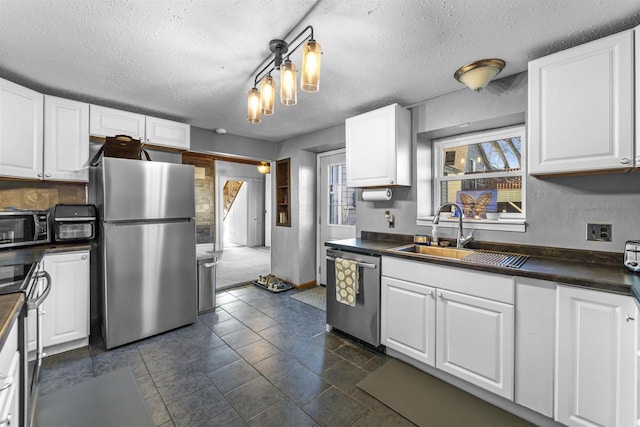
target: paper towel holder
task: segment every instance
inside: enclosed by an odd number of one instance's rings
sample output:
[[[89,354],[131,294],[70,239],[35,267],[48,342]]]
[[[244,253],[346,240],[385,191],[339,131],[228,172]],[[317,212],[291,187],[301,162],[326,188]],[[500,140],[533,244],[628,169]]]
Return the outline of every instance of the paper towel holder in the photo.
[[[362,197],[363,201],[387,201],[391,200],[392,196],[392,190],[387,187],[385,188],[379,188],[363,189],[362,193]]]

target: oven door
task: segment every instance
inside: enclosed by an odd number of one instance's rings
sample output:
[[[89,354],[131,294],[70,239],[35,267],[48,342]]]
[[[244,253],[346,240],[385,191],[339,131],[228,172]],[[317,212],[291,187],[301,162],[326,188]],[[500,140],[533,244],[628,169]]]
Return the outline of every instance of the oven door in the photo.
[[[34,410],[37,398],[43,354],[42,341],[42,316],[44,313],[41,306],[51,290],[51,279],[47,272],[43,271],[38,271],[34,276],[32,285],[26,303],[26,342],[27,350],[26,352],[27,372],[25,384],[26,414],[26,426],[31,426],[31,421],[34,415]]]

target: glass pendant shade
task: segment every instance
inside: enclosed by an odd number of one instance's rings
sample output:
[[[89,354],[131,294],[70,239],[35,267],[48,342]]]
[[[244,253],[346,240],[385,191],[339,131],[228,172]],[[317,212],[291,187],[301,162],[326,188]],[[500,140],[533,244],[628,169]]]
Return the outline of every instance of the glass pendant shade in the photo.
[[[306,92],[317,92],[319,89],[319,83],[321,60],[321,45],[312,39],[303,44],[302,64],[301,89]]]
[[[275,92],[276,88],[275,81],[272,76],[268,75],[262,79],[260,87],[260,105],[261,113],[265,115],[272,115],[274,112],[274,108]]]
[[[260,93],[257,88],[253,87],[248,93],[248,101],[247,120],[251,123],[260,123],[261,119],[260,100]]]
[[[498,59],[485,59],[464,66],[457,70],[454,75],[455,79],[466,85],[472,90],[477,92],[482,90],[505,66],[505,61]]]
[[[264,174],[270,173],[270,165],[268,162],[262,161],[258,166],[257,164],[257,169],[259,173]]]
[[[297,104],[297,67],[288,59],[282,63],[280,70],[281,77],[280,88],[280,93],[281,103],[289,106]]]

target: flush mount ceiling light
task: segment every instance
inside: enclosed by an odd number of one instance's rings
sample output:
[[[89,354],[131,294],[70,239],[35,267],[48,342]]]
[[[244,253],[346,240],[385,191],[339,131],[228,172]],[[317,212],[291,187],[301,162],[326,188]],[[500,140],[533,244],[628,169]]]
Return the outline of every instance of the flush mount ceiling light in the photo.
[[[478,92],[482,90],[495,76],[501,72],[505,65],[505,61],[499,59],[493,58],[491,59],[485,59],[474,62],[461,67],[454,74],[455,79],[469,87],[472,90]]]
[[[319,82],[321,59],[321,45],[314,40],[313,26],[308,26],[289,42],[279,39],[270,40],[269,46],[274,58],[262,69],[255,75],[254,86],[248,93],[248,101],[247,120],[251,123],[260,123],[262,115],[273,115],[276,92],[276,84],[271,72],[280,71],[280,100],[283,105],[290,106],[297,104],[297,79],[298,71],[296,66],[290,59],[290,55],[302,46],[302,60],[300,88],[306,92],[317,92],[319,88]],[[296,43],[295,47],[289,48]]]
[[[259,173],[264,174],[270,173],[270,165],[268,162],[262,161],[258,166],[257,164],[257,169]]]

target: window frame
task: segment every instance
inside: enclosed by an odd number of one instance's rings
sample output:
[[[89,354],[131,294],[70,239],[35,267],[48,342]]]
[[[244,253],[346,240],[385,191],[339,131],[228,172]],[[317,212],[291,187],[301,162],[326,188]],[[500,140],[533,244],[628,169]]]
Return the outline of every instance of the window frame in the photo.
[[[499,220],[477,219],[465,221],[465,226],[469,226],[475,229],[484,230],[515,231],[524,232],[526,221],[526,188],[527,166],[527,151],[526,128],[524,124],[457,135],[438,139],[434,139],[429,142],[431,147],[431,177],[430,181],[431,199],[431,215],[417,218],[417,225],[430,226],[437,210],[441,203],[441,183],[447,181],[472,180],[519,176],[521,180],[522,202],[522,213],[510,213],[502,214]],[[512,137],[519,137],[521,142],[520,165],[520,171],[493,172],[474,175],[457,175],[443,176],[445,149],[459,146],[484,143]],[[456,227],[458,220],[442,217],[440,224],[445,227]]]

